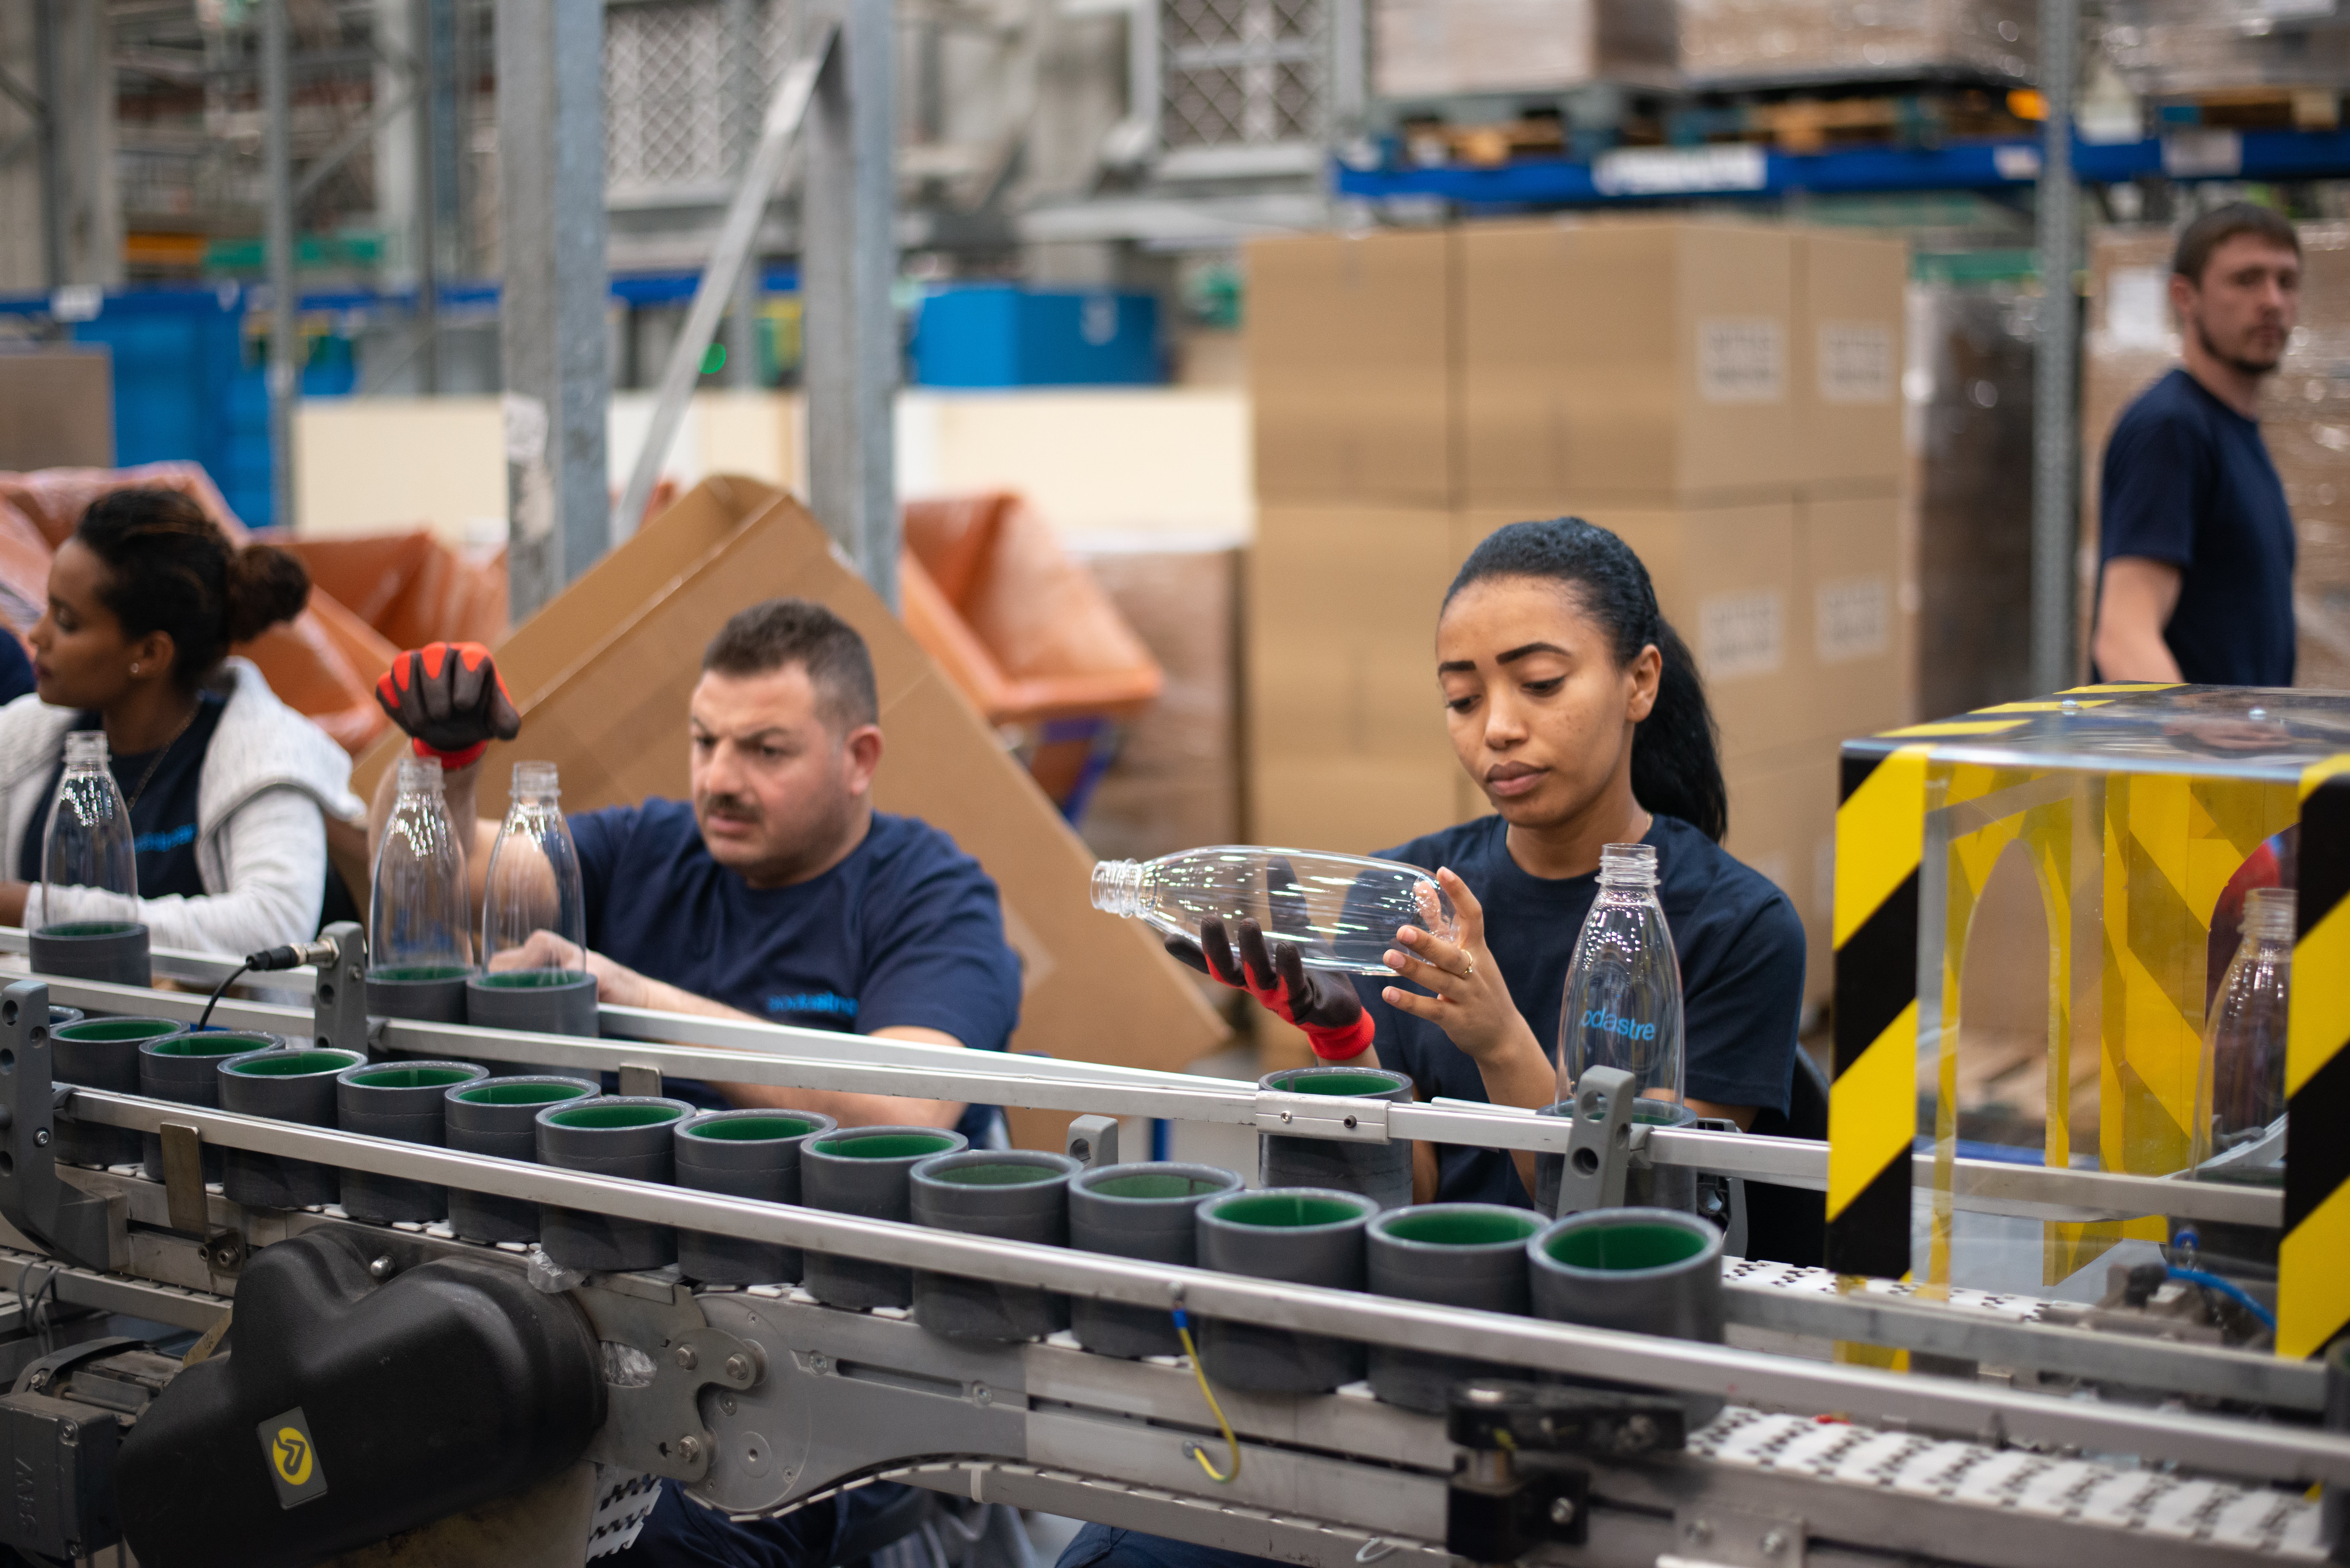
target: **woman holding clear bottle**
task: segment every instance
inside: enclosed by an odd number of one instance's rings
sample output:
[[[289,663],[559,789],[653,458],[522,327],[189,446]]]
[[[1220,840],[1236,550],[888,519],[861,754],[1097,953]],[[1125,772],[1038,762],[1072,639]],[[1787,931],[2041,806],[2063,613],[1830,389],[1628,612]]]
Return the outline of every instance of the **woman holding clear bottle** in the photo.
[[[1458,942],[1408,926],[1387,959],[1395,981],[1315,972],[1247,923],[1232,933],[1209,921],[1199,944],[1170,943],[1180,958],[1251,992],[1303,1028],[1324,1061],[1377,1060],[1413,1079],[1419,1094],[1539,1108],[1559,1098],[1554,1050],[1567,967],[1597,888],[1603,846],[1644,844],[1655,850],[1659,890],[1679,959],[1684,1006],[1686,1102],[1700,1115],[1784,1131],[1804,970],[1801,919],[1778,888],[1720,847],[1728,815],[1712,720],[1692,658],[1659,611],[1645,567],[1617,535],[1575,518],[1504,526],[1479,545],[1447,591],[1437,630],[1437,672],[1455,753],[1495,810],[1381,853],[1380,857],[1433,868],[1459,914]],[[1420,1146],[1418,1199],[1530,1203],[1534,1161],[1462,1146]]]

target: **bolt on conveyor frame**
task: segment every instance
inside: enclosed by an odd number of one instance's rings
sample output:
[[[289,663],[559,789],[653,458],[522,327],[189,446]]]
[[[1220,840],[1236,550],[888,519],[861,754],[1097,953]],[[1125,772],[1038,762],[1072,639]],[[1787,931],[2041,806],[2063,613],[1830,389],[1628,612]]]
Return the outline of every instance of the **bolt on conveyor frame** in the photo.
[[[2137,1455],[2150,1471],[2054,1458],[2030,1461],[2083,1490],[2190,1485],[2213,1507],[2281,1510],[2267,1555],[2307,1558],[2291,1546],[2314,1527],[2312,1504],[2210,1480],[2164,1480],[2166,1469],[2262,1481],[2350,1483],[2350,1435],[2041,1394],[1117,1259],[529,1165],[88,1089],[64,1088],[61,1110],[85,1121],[648,1220],[997,1282],[1504,1363],[1531,1372],[1605,1376],[1657,1389],[1726,1398],[1736,1407],[1687,1451],[1591,1466],[1590,1562],[1650,1562],[1672,1542],[1765,1519],[1799,1562],[1882,1563],[1918,1552],[1983,1563],[2128,1563],[2134,1568],[2242,1560],[2215,1540],[2168,1539],[2133,1518],[2107,1521],[1950,1494],[1893,1497],[1859,1466],[1776,1469],[1749,1462],[1756,1437],[1794,1439],[1818,1428],[1752,1407],[1852,1417],[1849,1447],[1873,1441],[1969,1467],[1993,1467],[2008,1444]],[[941,1340],[898,1316],[833,1312],[784,1288],[697,1293],[654,1275],[590,1275],[574,1288],[601,1337],[649,1348],[702,1345],[701,1359],[657,1359],[654,1382],[620,1397],[589,1454],[604,1462],[676,1477],[706,1501],[741,1514],[786,1509],[875,1475],[1234,1546],[1278,1541],[1296,1557],[1334,1568],[1396,1552],[1440,1560],[1449,1448],[1442,1425],[1353,1395],[1228,1401],[1250,1468],[1232,1490],[1206,1482],[1183,1453],[1208,1426],[1180,1368],[1094,1356],[1060,1341],[1000,1347]],[[110,1306],[190,1324],[228,1281],[184,1223],[189,1195],[123,1172],[66,1168],[57,1175],[109,1210],[105,1265],[59,1270],[44,1260],[0,1254],[0,1282],[42,1268],[68,1302],[108,1290]],[[524,1269],[518,1254],[314,1211],[247,1210],[204,1192],[198,1230],[237,1228],[256,1247],[325,1226],[361,1238],[389,1275],[453,1251]],[[14,1103],[4,1139],[18,1176],[46,1147],[46,1054],[26,1047],[1,1089]],[[2271,1359],[2200,1351],[2206,1368]],[[2307,1408],[2308,1387],[2279,1386],[2284,1404]]]

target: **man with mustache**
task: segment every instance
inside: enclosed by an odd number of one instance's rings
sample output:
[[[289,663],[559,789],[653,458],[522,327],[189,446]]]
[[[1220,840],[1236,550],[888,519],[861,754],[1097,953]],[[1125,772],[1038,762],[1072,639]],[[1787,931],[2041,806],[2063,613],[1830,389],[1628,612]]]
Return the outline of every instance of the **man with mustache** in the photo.
[[[2101,495],[2101,572],[2092,659],[2106,680],[2283,687],[2293,683],[2295,632],[2292,591],[2296,541],[2282,487],[2262,441],[2257,418],[2261,379],[2275,371],[2298,319],[2301,249],[2293,225],[2270,209],[2238,202],[2217,209],[2187,226],[2177,245],[2168,291],[2181,327],[2184,363],[2140,396],[2118,420],[2105,453]]]
[[[869,791],[884,750],[870,655],[858,633],[826,607],[800,599],[773,599],[738,613],[710,641],[688,710],[691,797],[584,812],[568,818],[582,863],[589,951],[583,956],[602,1002],[1002,1051],[1018,1017],[1020,965],[1005,941],[993,879],[939,828],[873,810]],[[452,820],[474,823],[467,867],[477,918],[498,824],[474,816],[479,759],[491,738],[513,740],[521,725],[484,648],[437,643],[400,656],[378,685],[378,699],[421,754],[442,760]],[[713,1086],[734,1105],[818,1110],[847,1125],[919,1124],[960,1128],[979,1147],[1001,1142],[993,1106],[723,1083]],[[370,810],[371,839],[380,837],[397,795],[389,770]],[[579,967],[583,961],[548,932],[532,941],[566,947],[536,956],[553,967]]]

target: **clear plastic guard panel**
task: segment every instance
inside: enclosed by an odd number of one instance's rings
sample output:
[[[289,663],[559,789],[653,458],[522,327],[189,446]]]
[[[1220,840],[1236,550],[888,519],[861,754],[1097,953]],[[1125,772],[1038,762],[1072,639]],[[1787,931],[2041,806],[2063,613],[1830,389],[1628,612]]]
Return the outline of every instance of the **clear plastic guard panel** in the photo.
[[[2327,926],[2350,882],[2350,694],[2187,687],[2090,687],[1846,743],[1837,832],[1837,1084],[1831,1134],[1831,1267],[1882,1274],[1897,1258],[1922,1282],[2095,1302],[2106,1297],[2114,1266],[2159,1262],[2184,1225],[2161,1213],[2077,1221],[1959,1209],[1952,1197],[1957,1158],[2285,1188],[2283,1232],[2201,1227],[2201,1260],[2279,1314],[2278,1348],[2304,1355],[2316,1324],[2350,1323],[2350,1234],[2349,1193],[2298,1191],[2283,1155],[2290,1138],[2214,1141],[2209,1055],[2214,995],[2241,946],[2246,898],[2261,888],[2300,888],[2294,972],[2308,981],[2323,961],[2350,977],[2350,908]],[[2305,982],[2275,1088],[2305,1112],[2350,1065],[2350,998]],[[1906,1147],[1866,1124],[1905,1120],[1898,1100],[1914,1095],[1915,1137]],[[1931,1178],[1908,1182],[1911,1154],[1930,1158]],[[1908,1237],[1866,1241],[1908,1214]],[[1894,960],[1908,936],[1915,965]],[[1894,1067],[1914,1045],[1915,1072]]]

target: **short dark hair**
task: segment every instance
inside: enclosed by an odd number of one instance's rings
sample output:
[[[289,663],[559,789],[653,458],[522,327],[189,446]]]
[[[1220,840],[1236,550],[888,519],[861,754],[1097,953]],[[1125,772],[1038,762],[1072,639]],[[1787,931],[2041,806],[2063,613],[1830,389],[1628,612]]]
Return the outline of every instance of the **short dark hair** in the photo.
[[[2302,245],[2293,223],[2271,208],[2240,201],[2221,205],[2192,221],[2179,235],[2174,254],[2173,272],[2199,287],[2212,254],[2227,241],[2243,234],[2252,234],[2277,247],[2291,249],[2298,257]]]
[[[120,622],[126,639],[135,639],[160,630],[171,636],[175,649],[171,677],[182,690],[196,690],[219,668],[231,648],[303,613],[311,587],[305,566],[290,553],[266,545],[236,545],[192,497],[176,490],[132,487],[109,492],[89,504],[72,536],[102,562],[108,575],[97,596]]]
[[[764,674],[798,663],[806,670],[827,719],[843,731],[878,722],[877,685],[869,650],[859,633],[827,607],[799,598],[775,598],[745,608],[731,618],[706,647],[702,668],[706,672],[739,677]]]

